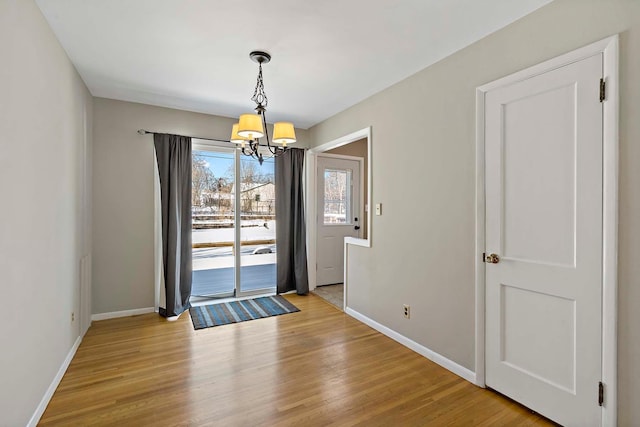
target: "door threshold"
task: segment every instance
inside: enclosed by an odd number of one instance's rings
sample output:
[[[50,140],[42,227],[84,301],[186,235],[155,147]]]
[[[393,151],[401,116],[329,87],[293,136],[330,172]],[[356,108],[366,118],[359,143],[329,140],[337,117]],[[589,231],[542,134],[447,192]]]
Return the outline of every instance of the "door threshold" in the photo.
[[[209,298],[207,297],[196,297],[196,299],[190,299],[191,306],[195,307],[198,306],[210,305],[220,303],[224,303],[244,300],[257,298],[262,297],[273,296],[277,294],[274,291],[269,293],[259,294],[242,296],[240,297]]]

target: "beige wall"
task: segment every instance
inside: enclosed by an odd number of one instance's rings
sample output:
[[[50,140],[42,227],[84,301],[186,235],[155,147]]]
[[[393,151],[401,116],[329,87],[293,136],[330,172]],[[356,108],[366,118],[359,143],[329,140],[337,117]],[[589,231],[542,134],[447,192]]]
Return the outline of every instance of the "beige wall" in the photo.
[[[640,265],[637,261],[640,247],[640,84],[640,2],[633,0],[557,0],[513,24],[312,128],[311,137],[315,146],[371,125],[373,134],[373,203],[384,203],[383,216],[373,216],[373,248],[351,247],[350,252],[348,301],[353,309],[470,369],[474,370],[474,257],[480,255],[474,253],[475,129],[475,87],[611,35],[620,32],[620,112],[619,319],[619,422],[624,426],[640,423],[640,406],[636,405],[640,390]],[[411,320],[402,317],[403,303],[411,303]],[[416,132],[415,123],[420,123],[421,130]]]
[[[91,241],[90,224],[86,221],[89,208],[85,193],[84,166],[90,176],[91,163],[85,163],[91,148],[91,130],[92,102],[91,97],[33,0],[2,0],[0,5],[0,194],[2,199],[0,211],[0,287],[3,305],[0,335],[2,346],[0,353],[0,426],[21,426],[27,424],[80,334],[79,321],[80,304],[79,263],[82,256],[89,252]],[[71,312],[75,313],[75,322],[71,320]]]
[[[363,182],[364,200],[365,207],[368,205],[368,183],[367,179],[368,175],[368,154],[367,139],[365,138],[327,151],[324,153],[331,154],[347,155],[349,156],[362,157],[364,160],[364,170],[362,175],[364,178]],[[360,220],[360,224],[362,228],[362,238],[367,239],[367,214],[365,213]]]
[[[228,139],[234,119],[100,98],[95,98],[94,105],[95,118],[94,133],[94,212],[93,313],[102,313],[150,307],[154,306],[154,153],[152,135],[141,136],[136,131],[142,128],[146,130],[209,138]],[[297,129],[296,147],[303,148],[308,145],[308,131]]]

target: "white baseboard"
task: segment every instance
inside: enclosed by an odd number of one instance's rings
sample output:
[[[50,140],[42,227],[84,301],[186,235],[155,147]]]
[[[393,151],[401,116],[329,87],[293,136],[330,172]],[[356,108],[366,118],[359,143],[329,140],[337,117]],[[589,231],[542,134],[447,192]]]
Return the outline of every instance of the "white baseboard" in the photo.
[[[36,427],[41,417],[45,411],[49,402],[57,388],[73,358],[82,340],[83,336],[78,336],[75,342],[50,385],[31,418],[27,424],[27,427]]]
[[[433,351],[387,327],[348,307],[344,310],[347,314],[362,322],[383,334],[405,346],[468,381],[474,384],[476,383],[476,376],[474,372]]]
[[[137,315],[151,313],[155,312],[155,307],[148,307],[144,308],[128,310],[112,312],[94,314],[90,317],[92,321],[96,321],[110,319],[115,318],[132,316]]]

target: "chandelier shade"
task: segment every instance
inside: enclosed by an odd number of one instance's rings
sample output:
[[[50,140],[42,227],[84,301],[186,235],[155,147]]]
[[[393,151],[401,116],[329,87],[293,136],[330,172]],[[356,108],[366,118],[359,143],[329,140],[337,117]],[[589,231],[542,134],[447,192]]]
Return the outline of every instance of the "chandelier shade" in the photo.
[[[296,142],[295,130],[293,124],[289,122],[276,122],[274,125],[273,139],[274,143],[279,143],[285,146],[288,144]]]
[[[230,140],[230,142],[237,144],[242,144],[246,143],[247,140],[248,142],[248,138],[239,136],[238,133],[238,129],[239,123],[235,123],[232,128],[232,134]]]
[[[242,114],[239,119],[238,130],[238,136],[246,138],[250,140],[261,138],[264,136],[264,130],[262,122],[262,117],[258,114]]]

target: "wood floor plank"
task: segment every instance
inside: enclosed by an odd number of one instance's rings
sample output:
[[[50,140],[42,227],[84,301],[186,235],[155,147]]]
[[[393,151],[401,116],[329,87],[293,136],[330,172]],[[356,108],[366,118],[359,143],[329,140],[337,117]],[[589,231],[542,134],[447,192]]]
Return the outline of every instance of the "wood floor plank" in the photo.
[[[168,322],[154,314],[94,322],[83,341],[40,421],[43,426],[65,425],[262,426],[316,425],[357,426],[415,425],[490,426],[506,425],[541,426],[554,424],[503,396],[475,386],[354,319],[315,296],[286,295],[287,299],[300,308],[301,312],[194,331],[188,313],[175,322]]]

